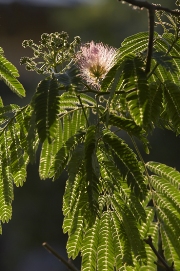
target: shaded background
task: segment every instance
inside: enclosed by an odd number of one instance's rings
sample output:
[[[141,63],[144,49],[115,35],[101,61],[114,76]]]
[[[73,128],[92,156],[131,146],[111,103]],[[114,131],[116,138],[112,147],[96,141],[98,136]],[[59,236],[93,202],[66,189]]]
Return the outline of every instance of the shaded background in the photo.
[[[7,0],[0,0],[0,46],[5,50],[5,56],[18,68],[20,75],[19,79],[26,89],[27,97],[22,100],[14,94],[0,81],[0,94],[3,98],[4,104],[15,103],[23,105],[30,101],[40,77],[32,72],[27,72],[24,67],[19,65],[20,56],[31,55],[31,52],[21,46],[23,39],[32,39],[36,42],[38,42],[42,33],[46,33],[66,31],[69,35],[71,40],[77,35],[81,37],[83,42],[88,42],[92,40],[97,42],[101,41],[115,47],[119,47],[124,38],[135,33],[148,30],[147,15],[145,10],[134,10],[127,5],[121,3],[115,0],[43,0],[23,0],[19,1]],[[7,224],[3,225],[3,234],[0,238],[0,270],[5,271],[58,271],[67,269],[43,248],[41,244],[46,241],[56,249],[62,255],[67,258],[65,249],[67,236],[62,233],[62,224],[63,220],[62,211],[62,198],[64,191],[65,182],[67,175],[63,174],[58,181],[52,182],[50,180],[40,181],[38,174],[38,164],[28,166],[28,177],[26,182],[22,188],[15,188],[15,200],[13,203],[13,216],[11,221]],[[153,160],[168,164],[180,170],[179,158],[180,148],[180,139],[171,132],[160,130],[156,130],[150,138],[152,149],[151,153],[148,157],[144,155],[145,160]],[[171,8],[175,7],[173,1],[165,0],[155,0],[149,2],[161,3],[165,6]],[[78,259],[75,263],[78,268],[81,265]]]

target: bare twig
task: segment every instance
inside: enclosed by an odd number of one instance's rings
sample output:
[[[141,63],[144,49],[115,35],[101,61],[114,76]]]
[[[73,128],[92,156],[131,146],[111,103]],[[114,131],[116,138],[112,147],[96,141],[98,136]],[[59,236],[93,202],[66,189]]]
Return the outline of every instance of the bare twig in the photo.
[[[173,262],[171,266],[168,265],[164,259],[158,252],[154,246],[152,240],[151,236],[148,237],[148,238],[144,240],[146,244],[148,244],[150,246],[154,253],[162,264],[163,266],[164,267],[165,267],[167,271],[174,271],[174,264]]]
[[[70,270],[75,271],[80,271],[71,263],[70,263],[55,251],[48,243],[45,242],[41,245],[44,247],[48,250],[48,252],[52,253],[55,257],[67,266]]]
[[[153,51],[153,47],[154,31],[154,27],[155,15],[155,11],[151,9],[148,10],[149,20],[149,33],[148,50],[147,57],[146,68],[145,72],[148,73],[150,72],[151,62],[152,55]]]

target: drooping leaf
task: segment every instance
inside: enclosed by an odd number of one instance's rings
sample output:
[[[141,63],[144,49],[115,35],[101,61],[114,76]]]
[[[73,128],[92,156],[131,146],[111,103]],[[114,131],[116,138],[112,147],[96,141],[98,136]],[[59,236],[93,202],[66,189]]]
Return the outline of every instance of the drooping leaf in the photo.
[[[143,63],[141,59],[137,57],[133,57],[131,58],[127,58],[127,60],[125,60],[123,73],[124,83],[124,89],[128,94],[126,95],[129,111],[136,124],[142,126],[147,127],[150,121],[149,114],[149,88],[148,84],[147,77],[143,68],[144,63]]]
[[[97,253],[99,241],[98,234],[99,236],[100,226],[100,221],[101,220],[97,219],[92,227],[88,230],[87,231],[83,239],[82,250],[82,271],[96,271],[97,269]]]
[[[79,144],[75,149],[68,165],[68,173],[69,177],[66,183],[65,193],[64,194],[63,209],[64,215],[66,215],[70,212],[72,212],[77,202],[77,200],[82,192],[81,190],[85,189],[85,188],[82,184],[82,179],[84,175],[83,165],[84,155],[84,148],[83,144]]]
[[[172,237],[167,230],[167,228],[165,228],[164,229],[163,224],[160,229],[161,235],[162,243],[164,254],[166,260],[170,267],[174,262],[174,267],[177,268],[180,266],[179,246],[179,240],[178,242],[173,242]],[[175,240],[177,241],[177,239]]]
[[[152,213],[154,216],[154,212],[150,212],[150,217],[149,215],[150,220],[148,220],[147,235],[145,238],[146,239],[150,236],[151,236],[153,244],[156,250],[158,250],[158,246],[159,236],[158,231],[159,233],[158,223],[154,221],[153,223],[152,220]],[[146,245],[147,263],[148,264],[143,265],[138,269],[141,271],[147,271],[145,270],[153,271],[155,270],[155,266],[154,262],[158,261],[157,260],[156,256],[151,248],[147,243]]]
[[[26,145],[26,151],[29,157],[29,161],[33,164],[36,160],[36,153],[39,143],[39,138],[36,127],[36,117],[34,111],[32,111],[32,113],[28,122],[29,128],[28,127],[28,132],[25,143]]]
[[[59,96],[58,85],[56,79],[52,79],[50,80],[44,79],[46,80],[41,81],[37,88],[37,90],[34,101],[34,107],[36,118],[36,123],[39,136],[40,139],[43,143],[47,137],[50,142],[55,136],[56,127],[57,123],[57,119],[59,111]]]
[[[53,177],[54,180],[58,178],[64,169],[68,164],[69,159],[76,146],[79,144],[84,136],[84,134],[83,132],[79,132],[79,133],[69,138],[58,152],[56,153],[54,161],[50,169],[49,177]]]
[[[148,32],[141,32],[127,38],[122,42],[120,50],[120,55],[121,57],[125,57],[125,56],[133,53],[137,53],[141,52],[142,53],[147,50],[148,42]],[[154,33],[154,38],[155,38],[159,35],[156,33]]]
[[[154,82],[149,85],[150,95],[149,100],[150,98],[150,119],[151,121],[149,125],[149,128],[152,129],[156,126],[159,121],[161,117],[160,116],[163,109],[163,98],[162,100],[163,94],[163,90],[162,85],[157,82]]]
[[[85,139],[85,167],[86,177],[85,177],[87,185],[87,191],[89,199],[89,206],[91,217],[88,218],[91,225],[94,223],[98,210],[98,201],[99,191],[98,187],[100,174],[98,161],[96,153],[97,141],[96,126],[90,126],[87,131]]]
[[[108,120],[110,125],[115,126],[121,129],[122,130],[129,132],[127,133],[129,134],[136,137],[142,141],[140,142],[142,142],[147,146],[146,132],[132,120],[130,119],[113,114],[110,114]],[[104,119],[104,115],[103,118],[101,119]]]
[[[162,243],[162,247],[164,251],[164,255],[170,267],[173,261],[175,264],[175,268],[179,267],[180,249],[179,241],[180,235],[180,196],[179,191],[180,177],[180,173],[174,169],[166,165],[155,162],[148,162],[147,165],[148,169],[155,174],[150,176],[151,184],[155,192],[153,198],[156,204],[155,206],[157,218],[159,222],[161,233]]]
[[[71,218],[72,223],[71,225],[71,229],[69,232],[69,236],[67,244],[67,248],[68,256],[73,258],[74,259],[77,257],[80,251],[82,244],[84,228],[83,219],[84,221],[82,214],[81,216],[80,212],[75,212],[73,219]]]
[[[122,221],[122,223],[125,233],[126,237],[128,240],[129,246],[129,250],[131,250],[131,255],[134,254],[134,255],[138,261],[143,263],[146,259],[145,245],[142,240],[140,236],[140,233],[138,227],[138,223],[133,213],[129,207],[128,204],[124,204],[117,192],[113,197],[112,202],[113,206],[115,210],[119,217],[120,221]]]
[[[100,224],[99,226],[101,230],[99,231],[98,242],[97,261],[97,269],[99,270],[114,271],[114,264],[115,260],[113,243],[112,234],[111,221],[111,217],[109,212],[107,211],[106,213],[105,211],[101,218]]]
[[[164,100],[165,105],[165,109],[167,113],[168,117],[172,127],[174,128],[174,132],[175,131],[179,130],[180,116],[180,87],[173,83],[169,82],[165,82],[164,87],[164,96],[165,102]]]
[[[9,128],[12,142],[10,146],[10,151],[11,155],[10,157],[11,165],[10,163],[11,171],[13,176],[14,182],[16,186],[22,186],[23,184],[26,180],[26,164],[23,157],[24,155],[24,151],[22,148],[20,138],[20,134],[18,134],[20,129],[18,125],[14,123],[13,125],[9,125]]]
[[[111,217],[112,215],[112,231],[114,247],[115,254],[115,258],[116,266],[118,270],[127,264],[132,266],[133,264],[133,260],[131,248],[128,238],[128,237],[125,231],[122,220],[117,216],[119,216],[117,212],[112,212]]]
[[[0,221],[4,222],[8,222],[12,215],[12,201],[14,196],[13,195],[13,179],[10,166],[10,159],[8,151],[9,147],[9,140],[7,139],[10,139],[9,135],[4,131],[1,135],[0,141],[1,145],[1,147],[0,151],[1,157],[0,162],[1,160],[0,167],[1,171],[0,182]]]
[[[155,47],[157,51],[162,52],[162,51],[166,53],[166,57],[171,57],[171,59],[170,63],[166,62],[166,71],[167,69],[167,64],[169,68],[168,72],[164,73],[165,75],[164,81],[168,79],[173,80],[171,81],[179,85],[178,79],[177,72],[174,72],[177,70],[179,74],[180,68],[180,51],[179,53],[180,48],[180,44],[178,40],[176,40],[176,37],[171,33],[165,33],[161,36],[159,35],[155,43]],[[173,69],[171,68],[172,66],[173,64]],[[173,43],[173,47],[172,45]]]
[[[15,78],[20,76],[15,66],[10,62],[1,54],[0,55],[0,79],[2,79],[10,89],[18,95],[18,96],[23,97],[25,96],[25,90],[21,83]]]
[[[143,176],[136,157],[132,150],[127,146],[123,140],[119,138],[111,132],[106,132],[108,133],[104,133],[103,139],[104,141],[112,150],[122,162],[128,170],[128,174],[130,178],[128,180],[128,184],[134,192],[138,197],[142,198],[146,195],[147,191],[144,177]]]
[[[154,58],[158,64],[165,68],[167,71],[176,72],[176,67],[173,62],[173,56],[172,58],[169,54],[168,56],[164,51],[154,51],[152,55],[152,58]]]
[[[165,178],[178,189],[179,189],[180,175],[180,173],[175,169],[164,164],[159,163],[157,162],[151,161],[147,163],[146,164],[147,168],[152,172],[160,176]]]

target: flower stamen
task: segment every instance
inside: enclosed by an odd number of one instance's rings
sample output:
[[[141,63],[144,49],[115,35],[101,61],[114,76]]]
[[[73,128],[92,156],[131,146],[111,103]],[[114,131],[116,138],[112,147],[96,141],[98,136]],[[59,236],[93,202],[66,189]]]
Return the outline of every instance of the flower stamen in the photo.
[[[116,50],[115,48],[107,46],[102,43],[94,43],[92,40],[91,42],[84,45],[80,47],[81,51],[77,53],[77,65],[79,68],[81,77],[88,83],[96,89],[100,90],[100,84],[105,77],[108,72],[113,66],[115,62]]]

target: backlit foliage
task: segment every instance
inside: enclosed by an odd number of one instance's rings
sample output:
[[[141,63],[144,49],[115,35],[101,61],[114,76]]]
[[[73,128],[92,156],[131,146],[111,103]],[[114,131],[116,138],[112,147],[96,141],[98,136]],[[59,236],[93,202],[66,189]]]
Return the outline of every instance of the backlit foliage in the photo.
[[[5,107],[1,98],[0,103],[0,223],[8,222],[12,214],[13,186],[22,186],[26,179],[26,170],[28,163],[36,162],[36,151],[40,149],[39,174],[41,179],[49,178],[60,181],[61,173],[65,170],[68,174],[63,201],[63,211],[64,215],[63,230],[68,233],[67,251],[69,258],[75,258],[80,254],[82,258],[82,271],[148,270],[157,271],[158,259],[147,242],[150,235],[156,251],[164,250],[164,261],[176,271],[180,266],[180,173],[174,169],[160,163],[150,161],[145,164],[136,144],[137,140],[142,143],[145,152],[149,153],[147,136],[156,126],[171,130],[180,135],[180,42],[178,21],[173,15],[168,14],[169,24],[162,24],[163,17],[166,13],[158,12],[157,17],[165,30],[163,34],[154,33],[153,48],[150,71],[146,72],[146,58],[148,46],[148,33],[139,33],[125,39],[117,51],[113,66],[102,81],[97,89],[92,89],[79,74],[76,52],[80,53],[78,46],[80,40],[77,36],[73,42],[69,43],[67,33],[42,34],[39,46],[31,40],[23,42],[23,47],[29,46],[35,55],[31,58],[23,57],[20,64],[26,64],[26,68],[44,75],[44,79],[40,81],[30,103],[23,107],[12,104]],[[18,73],[15,67],[6,59],[1,49],[0,54],[0,77],[17,95],[24,96],[25,92],[22,86],[16,78]],[[133,144],[135,151],[121,137],[119,131],[123,131]]]

